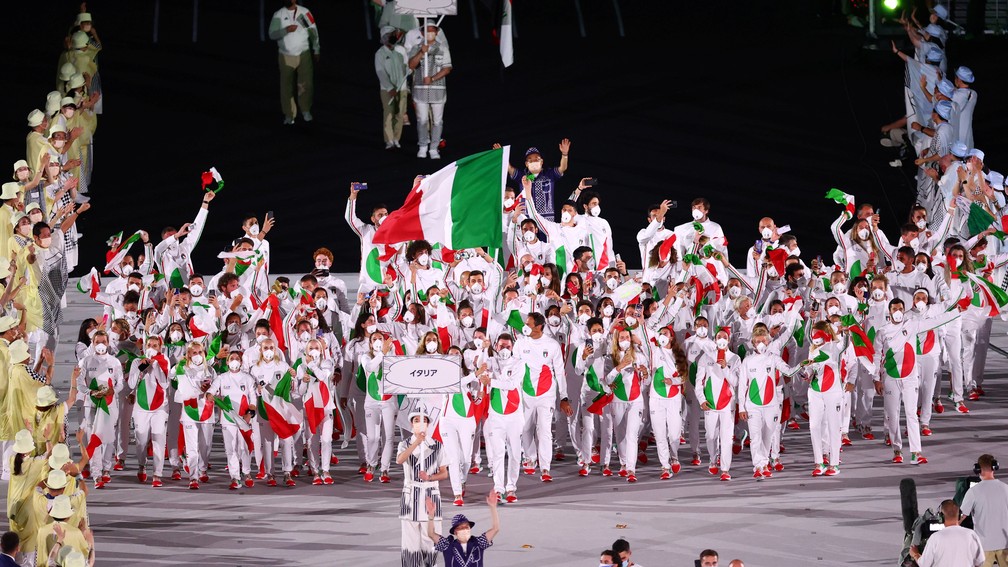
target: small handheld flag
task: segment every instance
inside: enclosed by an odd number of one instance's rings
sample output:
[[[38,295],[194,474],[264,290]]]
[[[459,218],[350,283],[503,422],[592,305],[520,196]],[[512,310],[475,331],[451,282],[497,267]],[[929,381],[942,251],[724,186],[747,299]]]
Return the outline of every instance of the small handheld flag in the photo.
[[[223,188],[224,183],[220,174],[215,167],[211,167],[208,171],[203,172],[201,176],[203,191],[218,193]]]

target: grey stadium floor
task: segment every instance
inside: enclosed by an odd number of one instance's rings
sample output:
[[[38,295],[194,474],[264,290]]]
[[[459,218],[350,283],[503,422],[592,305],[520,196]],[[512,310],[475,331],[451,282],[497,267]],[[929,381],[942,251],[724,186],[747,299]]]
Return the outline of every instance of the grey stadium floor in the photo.
[[[654,447],[648,448],[649,464],[637,466],[639,482],[631,486],[619,477],[604,478],[595,470],[589,478],[578,477],[576,464],[571,459],[553,466],[554,481],[549,485],[524,475],[518,482],[519,503],[500,506],[502,529],[488,555],[487,565],[594,565],[600,552],[621,536],[632,543],[634,561],[647,566],[691,566],[701,548],[715,548],[724,562],[738,556],[749,566],[784,566],[895,565],[902,541],[899,481],[911,475],[917,482],[921,511],[952,495],[956,478],[970,474],[973,462],[982,451],[1005,457],[1007,419],[1003,410],[1008,359],[992,349],[987,360],[987,397],[971,404],[968,416],[947,411],[931,420],[935,435],[922,439],[929,463],[919,466],[908,464],[890,464],[891,452],[881,439],[867,442],[852,434],[853,446],[844,451],[841,476],[812,479],[807,423],[784,435],[786,470],[760,483],[749,477],[748,450],[736,457],[734,480],[719,482],[702,467],[684,466],[679,476],[661,482]],[[181,480],[157,490],[137,483],[132,448],[125,467],[104,490],[91,492],[88,502],[100,565],[212,565],[216,566],[369,564],[396,565],[399,559],[400,524],[397,515],[402,473],[393,466],[392,484],[365,483],[360,475],[353,445],[337,452],[341,462],[333,470],[334,486],[313,486],[302,476],[295,488],[257,486],[229,492],[219,430],[215,439],[210,482],[191,492]],[[83,295],[72,291],[57,356],[59,365],[54,386],[65,396],[79,321],[96,311]],[[470,476],[465,507],[445,506],[446,517],[461,511],[477,522],[477,533],[488,527],[488,511],[481,498],[493,487],[485,473]],[[1008,324],[996,322],[991,343],[1008,351]],[[876,400],[876,425],[881,419],[881,399]],[[441,493],[450,499],[450,486],[445,480]],[[79,423],[78,405],[68,421]]]

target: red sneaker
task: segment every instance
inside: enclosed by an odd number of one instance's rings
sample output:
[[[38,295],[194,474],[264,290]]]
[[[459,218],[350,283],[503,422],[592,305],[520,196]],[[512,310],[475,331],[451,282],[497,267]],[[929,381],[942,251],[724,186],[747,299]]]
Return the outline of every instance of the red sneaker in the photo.
[[[778,459],[775,459],[773,463],[773,468],[775,471],[780,472],[784,470],[784,466],[782,462]]]
[[[680,440],[679,441],[680,445],[686,445],[687,443],[687,442],[685,438],[686,437],[680,436]]]
[[[337,456],[333,455],[330,459],[330,464],[332,465],[336,465],[339,463],[339,459]]]
[[[730,481],[731,479],[731,475],[726,471],[720,475],[720,481]]]
[[[551,482],[552,480],[552,476],[547,472],[543,472],[541,476],[541,481],[545,483]]]
[[[478,474],[482,469],[480,466],[474,465],[470,467],[469,472],[471,474]]]
[[[285,479],[285,485],[288,487],[293,487],[297,484],[296,483],[293,478],[289,475],[287,475]]]
[[[96,480],[94,485],[95,489],[103,489],[105,486],[105,482],[101,481],[103,480],[97,479],[99,480]]]
[[[464,505],[464,502],[462,496],[458,496],[454,499],[453,503],[455,506],[459,506],[460,507]]]
[[[940,399],[936,399],[934,402],[933,409],[934,412],[940,414],[944,412],[944,407]]]
[[[210,479],[208,475],[207,475],[205,471],[204,473],[200,475],[199,480],[200,482],[205,483],[209,482]]]
[[[842,446],[851,446],[852,444],[851,440],[847,434],[842,434],[841,443]]]
[[[927,458],[921,454],[911,454],[911,462],[918,465],[925,464],[928,462]]]
[[[681,464],[678,462],[673,462],[671,466],[671,472],[674,474],[679,474],[679,473],[681,469]]]
[[[818,465],[812,472],[812,477],[817,477],[821,476],[826,473],[826,468],[821,465]]]
[[[733,443],[732,448],[732,452],[735,456],[740,454],[742,449],[742,445],[739,443]]]
[[[661,474],[660,477],[661,480],[665,480],[670,479],[672,475],[671,474],[668,469],[663,469]]]
[[[367,482],[373,482],[374,478],[374,474],[373,471],[368,470],[364,475],[364,480]]]
[[[564,452],[562,451],[557,451],[554,456],[554,460],[559,461],[564,461],[566,457]]]
[[[970,391],[968,395],[968,399],[972,401],[976,401],[980,399],[980,394],[977,389],[976,390],[975,388]]]
[[[892,459],[892,463],[894,463],[898,464],[903,463],[903,459],[902,455],[897,453]]]
[[[579,476],[585,477],[589,476],[590,471],[589,471],[589,467],[585,466],[579,469]]]
[[[715,464],[711,464],[708,468],[708,470],[709,474],[713,475],[717,475],[719,471],[719,467],[714,465]]]
[[[628,473],[628,472],[625,468],[621,468],[621,470],[619,470],[618,475],[621,477],[627,477]]]
[[[887,433],[885,437],[885,442],[883,443],[887,446],[891,446],[892,444],[890,435]]]
[[[701,464],[700,456],[698,454],[694,454],[690,464],[693,466],[700,466]]]
[[[334,484],[334,480],[332,478],[329,474],[330,473],[323,473],[323,483],[326,485],[330,485]]]
[[[163,486],[163,484],[161,480],[157,478],[153,478],[155,479],[152,482],[152,487],[155,488],[159,488]]]
[[[862,434],[863,439],[868,440],[874,440],[875,438],[874,434],[870,430],[866,429]]]
[[[604,467],[602,471],[602,475],[607,477],[611,477],[613,474],[611,470],[607,465],[606,467]]]
[[[198,490],[199,488],[199,482],[195,480],[191,480],[189,484],[189,489],[192,490]]]
[[[980,396],[985,396],[986,394],[982,386],[977,385],[976,389]]]
[[[366,473],[368,468],[366,464],[367,463],[362,463],[359,468],[358,473],[359,474],[364,474]]]
[[[524,474],[529,475],[533,475],[535,472],[535,468],[530,466],[528,465],[530,464],[526,464],[523,466],[523,470]]]
[[[172,471],[171,480],[181,480],[181,475],[180,470],[176,469]]]
[[[142,470],[137,473],[137,475],[138,481],[141,483],[145,483],[147,479],[147,474]]]
[[[755,470],[753,474],[753,478],[758,479],[762,479],[763,475],[761,470]]]
[[[638,443],[638,447],[639,451],[645,451],[647,448],[648,444],[647,440],[640,440]]]
[[[262,471],[260,471],[255,475],[255,479],[258,480],[262,480],[266,479],[266,473]]]
[[[637,478],[634,473],[629,473],[627,476],[627,482],[629,483],[633,483],[637,482]]]
[[[296,478],[300,476],[301,469],[300,465],[295,465],[290,473],[292,477]]]
[[[276,487],[278,484],[275,478],[276,477],[270,476],[267,482],[267,485],[272,487]]]
[[[247,477],[244,482],[245,486],[249,488],[253,487],[254,485],[254,481],[251,477]]]
[[[506,499],[506,503],[513,503],[519,501],[514,491],[507,493]]]
[[[930,427],[926,425],[922,427],[921,431],[921,435],[924,436],[930,436],[932,435],[932,431]]]
[[[788,419],[787,426],[789,429],[796,430],[800,429],[800,426],[795,418]]]
[[[648,462],[648,458],[646,454],[642,452],[638,454],[638,459],[637,459],[640,464],[645,464]]]
[[[117,459],[114,464],[112,469],[116,471],[120,471],[124,470],[124,463],[121,459]]]
[[[85,468],[81,473],[82,477],[86,479],[92,478],[91,477],[91,472],[89,468],[85,466]]]
[[[834,466],[830,466],[823,475],[828,476],[835,476],[839,474],[839,470],[838,468]]]
[[[380,483],[390,483],[390,476],[389,476],[387,471],[383,471],[379,477]]]
[[[969,413],[969,410],[962,401],[957,404],[957,411],[960,413],[965,414]]]
[[[315,476],[312,481],[312,485],[318,486],[323,484],[323,479],[319,476]]]
[[[102,474],[101,478],[102,482],[106,484],[110,482],[112,480],[111,479],[110,475],[106,472]]]
[[[600,461],[600,455],[597,451],[593,451],[592,455],[591,456],[591,460],[592,464],[598,464]]]
[[[239,488],[239,484],[238,480],[232,480],[229,485],[229,490],[236,490]]]
[[[762,474],[764,478],[772,478],[773,474],[773,473],[772,469],[768,466],[764,469]]]

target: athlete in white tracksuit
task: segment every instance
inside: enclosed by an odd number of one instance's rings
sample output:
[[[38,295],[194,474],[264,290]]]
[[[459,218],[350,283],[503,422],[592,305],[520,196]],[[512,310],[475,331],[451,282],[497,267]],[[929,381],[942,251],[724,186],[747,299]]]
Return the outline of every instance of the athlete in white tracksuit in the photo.
[[[255,415],[257,404],[256,388],[253,377],[242,369],[242,359],[238,351],[228,356],[228,371],[218,374],[211,386],[209,392],[219,398],[226,398],[233,412],[222,412],[221,427],[229,473],[232,480],[232,489],[236,489],[238,484],[244,479],[246,486],[251,487],[254,483],[251,471],[251,449],[248,442],[258,431]],[[248,434],[242,434],[247,428]]]
[[[581,459],[579,475],[586,476],[590,473],[591,463],[597,455],[593,451],[596,441],[596,422],[601,418],[603,431],[611,431],[611,418],[608,412],[598,409],[607,395],[611,397],[612,391],[603,379],[605,375],[606,344],[603,321],[597,318],[589,318],[586,323],[590,335],[584,344],[578,345],[574,353],[575,371],[582,379],[579,391],[580,401],[578,405],[578,434],[574,442]]]
[[[439,422],[441,436],[443,441],[445,462],[448,467],[449,477],[456,505],[462,505],[463,494],[469,470],[477,424],[476,411],[478,407],[477,400],[482,400],[482,388],[475,375],[471,373],[463,378],[463,392],[450,395],[444,414]],[[482,365],[482,361],[477,359],[476,363]]]
[[[487,359],[488,369],[485,373],[478,375],[481,383],[490,388],[490,405],[487,418],[483,428],[488,462],[492,471],[495,493],[505,494],[509,502],[517,501],[516,484],[518,478],[521,458],[521,433],[525,423],[523,405],[521,399],[521,390],[523,363],[512,354],[513,340],[508,336],[503,336],[496,339],[494,355]]]
[[[153,481],[160,481],[163,474],[168,415],[168,393],[170,385],[167,373],[169,371],[168,362],[160,352],[161,338],[155,335],[146,340],[145,359],[135,360],[128,379],[128,387],[136,399],[132,412],[136,438],[136,453],[138,465],[138,479],[142,482],[146,482],[147,444],[151,444],[153,460]]]
[[[206,479],[207,464],[203,457],[203,448],[209,446],[212,440],[207,434],[204,424],[212,422],[214,415],[214,406],[212,397],[206,395],[214,379],[214,374],[206,362],[204,349],[201,344],[194,342],[188,345],[186,358],[182,360],[174,375],[178,385],[174,396],[176,401],[182,405],[181,420],[186,449],[186,457],[191,489],[198,489],[200,479]]]
[[[615,334],[611,351],[605,359],[605,382],[612,392],[613,399],[605,409],[611,417],[621,467],[619,476],[625,476],[628,482],[636,482],[635,469],[637,444],[644,414],[643,391],[643,382],[650,379],[646,364],[647,358],[640,349],[638,345],[634,345],[629,331],[622,329]],[[603,474],[611,470],[609,466],[611,451],[606,450],[603,456]],[[609,447],[611,443],[603,439],[603,447]]]
[[[335,408],[335,387],[332,382],[334,371],[334,362],[323,356],[322,341],[318,339],[310,339],[307,344],[296,372],[299,394],[303,400],[305,420],[305,430],[308,436],[308,463],[313,475],[313,485],[333,484],[330,472],[332,452],[333,412]]]
[[[385,338],[381,331],[370,334],[371,350],[359,357],[359,365],[364,374],[357,376],[357,389],[364,389],[363,414],[366,433],[365,455],[367,466],[365,481],[369,482],[373,481],[375,471],[379,466],[382,474],[382,482],[386,482],[394,448],[395,423],[399,408],[396,396],[381,394],[382,364],[385,355],[392,352],[392,341]]]
[[[276,386],[290,367],[282,358],[283,354],[277,350],[275,342],[271,339],[266,339],[260,345],[259,359],[250,367],[249,372],[256,385],[258,398],[263,395],[263,391]],[[263,459],[262,465],[267,478],[267,484],[272,487],[277,485],[274,472],[274,462],[273,449],[274,443],[278,438],[267,419],[258,419]],[[283,474],[288,476],[293,466],[293,437],[279,440]]]
[[[846,369],[851,367],[855,360],[848,347],[849,340],[835,336],[829,322],[819,321],[813,326],[810,334],[811,344],[808,359],[801,363],[810,379],[808,394],[809,429],[815,466],[812,476],[832,476],[839,473],[839,466],[841,442],[841,421],[844,392],[853,388],[853,384],[846,381]]]
[[[526,318],[527,332],[515,342],[515,354],[523,365],[521,389],[525,415],[525,426],[521,437],[526,461],[525,466],[526,474],[538,463],[544,483],[553,479],[549,473],[553,454],[553,426],[554,410],[559,399],[561,409],[569,415],[573,412],[567,399],[565,368],[560,346],[555,340],[543,334],[545,319],[540,313],[531,313]]]
[[[710,458],[708,470],[713,476],[721,471],[721,481],[729,481],[731,477],[729,472],[732,462],[732,439],[735,428],[736,394],[738,387],[738,374],[740,370],[740,358],[729,350],[729,332],[725,327],[716,333],[716,340],[703,343],[704,348],[698,360],[692,363],[697,365],[696,385],[694,390],[704,412],[704,422],[707,447]]]
[[[78,392],[91,392],[86,401],[91,402],[92,420],[86,429],[91,436],[87,446],[90,456],[96,487],[104,486],[104,478],[108,476],[113,466],[115,441],[114,437],[115,427],[119,417],[118,393],[124,387],[121,363],[108,351],[108,337],[100,331],[94,335],[92,347],[94,353],[85,357],[79,364],[81,370],[78,380]]]

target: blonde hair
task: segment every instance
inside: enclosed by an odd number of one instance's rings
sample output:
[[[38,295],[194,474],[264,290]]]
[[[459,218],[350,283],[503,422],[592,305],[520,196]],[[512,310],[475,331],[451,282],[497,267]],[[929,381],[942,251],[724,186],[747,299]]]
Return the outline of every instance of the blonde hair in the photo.
[[[437,343],[438,347],[436,353],[443,353],[444,346],[442,345],[440,337],[438,333],[434,331],[426,331],[424,334],[418,344],[416,355],[426,355],[432,353],[427,353],[425,346],[428,341],[429,337],[433,337]]]
[[[630,353],[632,362],[636,362],[636,353],[632,343],[632,336],[628,330],[624,329],[616,333],[612,338],[610,351],[613,363],[618,365],[622,359],[620,355],[619,338],[622,333],[626,333],[631,341],[631,346],[628,352]]]

